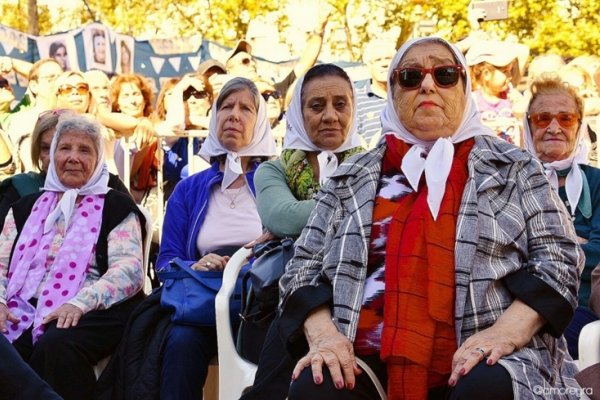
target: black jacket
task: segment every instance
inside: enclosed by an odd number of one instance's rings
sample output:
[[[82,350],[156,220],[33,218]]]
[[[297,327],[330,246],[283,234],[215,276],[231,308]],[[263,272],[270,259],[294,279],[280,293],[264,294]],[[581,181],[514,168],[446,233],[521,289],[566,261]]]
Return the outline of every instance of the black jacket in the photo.
[[[97,400],[160,400],[160,378],[163,344],[171,326],[170,317],[172,311],[161,308],[160,304],[161,290],[157,289],[140,304],[132,313],[126,327],[125,332],[118,349],[101,375],[97,385]]]

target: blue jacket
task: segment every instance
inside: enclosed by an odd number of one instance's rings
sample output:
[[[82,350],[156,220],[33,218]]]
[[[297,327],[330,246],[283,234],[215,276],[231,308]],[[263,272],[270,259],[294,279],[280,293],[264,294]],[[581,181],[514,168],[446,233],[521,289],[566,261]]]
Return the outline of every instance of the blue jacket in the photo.
[[[190,261],[197,261],[200,257],[196,244],[197,237],[207,212],[211,189],[216,184],[221,184],[223,177],[223,172],[219,171],[219,163],[213,163],[210,168],[184,179],[178,183],[169,199],[165,215],[160,250],[155,269],[160,270],[168,266],[170,260],[176,257]],[[254,172],[260,163],[254,163],[250,171],[245,174],[250,189],[255,197]]]
[[[585,255],[585,265],[580,278],[580,283],[578,295],[579,301],[579,306],[589,308],[589,300],[591,289],[591,275],[593,270],[600,262],[600,169],[587,165],[580,165],[581,169],[587,180],[590,192],[592,211],[592,215],[589,219],[583,216],[579,208],[576,208],[574,223],[575,229],[578,236],[588,240],[588,242],[581,245]],[[566,188],[562,187],[558,189],[560,197],[565,202],[567,201]]]
[[[164,152],[163,169],[164,179],[175,183],[180,181],[183,177],[187,177],[187,175],[182,175],[183,168],[188,165],[188,138],[179,138],[171,147],[169,150]],[[197,154],[200,148],[201,143],[198,138],[194,138],[194,154]]]

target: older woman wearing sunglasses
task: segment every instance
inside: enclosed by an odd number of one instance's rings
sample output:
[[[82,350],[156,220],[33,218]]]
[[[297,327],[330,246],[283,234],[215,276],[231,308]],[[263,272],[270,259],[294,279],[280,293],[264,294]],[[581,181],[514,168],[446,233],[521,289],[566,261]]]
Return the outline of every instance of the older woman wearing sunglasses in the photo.
[[[388,399],[531,399],[557,393],[554,398],[575,398],[578,385],[573,377],[577,368],[566,352],[566,343],[562,335],[577,303],[577,268],[584,260],[568,215],[533,156],[498,138],[480,122],[471,93],[471,81],[465,73],[466,62],[460,51],[440,38],[418,38],[405,43],[392,60],[388,77],[388,101],[382,115],[383,138],[376,148],[342,163],[316,197],[316,205],[296,245],[295,254],[280,282],[280,335],[297,360],[288,399],[370,399],[379,398],[366,373],[360,373],[356,357],[360,357],[387,386]]]
[[[600,262],[600,194],[600,170],[588,165],[587,150],[583,141],[587,127],[582,120],[584,113],[584,103],[576,88],[562,81],[557,75],[545,74],[533,82],[531,86],[532,97],[530,101],[524,123],[526,148],[542,162],[546,173],[554,189],[565,204],[572,218],[579,242],[585,254],[585,265],[582,271],[578,297],[579,304],[572,319],[565,332],[570,354],[574,358],[579,358],[578,349],[579,333],[584,325],[598,318],[588,306],[591,288],[591,273]]]

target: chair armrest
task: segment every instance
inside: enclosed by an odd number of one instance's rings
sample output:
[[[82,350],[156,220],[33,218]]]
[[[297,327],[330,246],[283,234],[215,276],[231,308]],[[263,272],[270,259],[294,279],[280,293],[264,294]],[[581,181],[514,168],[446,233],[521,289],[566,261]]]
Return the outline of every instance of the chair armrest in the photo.
[[[219,374],[219,399],[236,399],[240,397],[244,388],[252,384],[257,366],[245,360],[237,353],[230,321],[229,304],[231,295],[234,291],[238,275],[251,253],[251,249],[240,248],[230,259],[224,270],[222,286],[216,296],[215,305],[218,352]]]

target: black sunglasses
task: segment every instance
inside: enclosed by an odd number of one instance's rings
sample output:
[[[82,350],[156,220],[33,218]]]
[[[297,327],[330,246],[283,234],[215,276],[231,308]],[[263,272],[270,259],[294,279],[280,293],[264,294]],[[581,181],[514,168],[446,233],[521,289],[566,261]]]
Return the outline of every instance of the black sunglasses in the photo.
[[[271,92],[266,92],[261,94],[265,101],[268,102],[269,98],[270,97],[271,97],[278,100],[279,98],[280,100],[282,96],[280,91],[273,91]]]
[[[417,89],[425,78],[427,74],[431,74],[436,85],[442,88],[448,88],[456,85],[460,77],[461,71],[463,71],[463,67],[459,65],[443,65],[430,68],[412,67],[407,67],[394,69],[394,78],[402,88],[410,90]]]
[[[208,92],[204,91],[205,90],[199,91],[192,87],[190,87],[184,91],[183,96],[183,100],[186,101],[191,97],[193,97],[197,99],[205,99],[209,97],[209,96]]]

